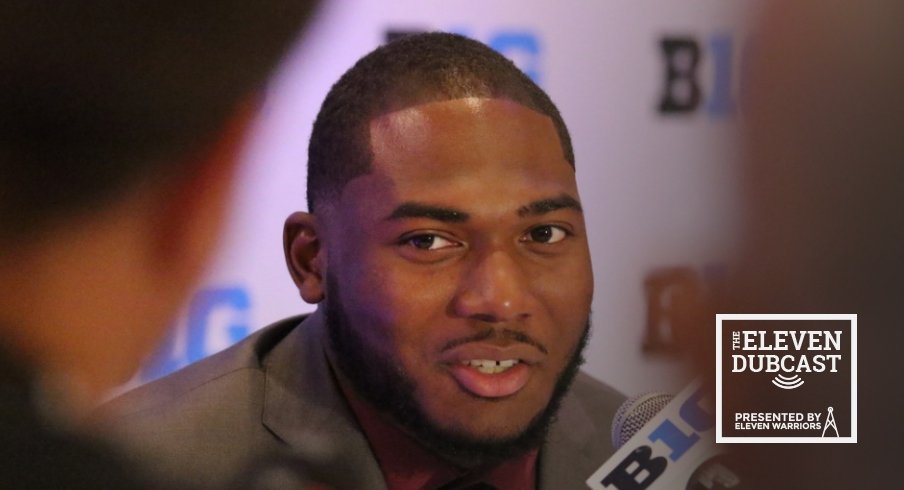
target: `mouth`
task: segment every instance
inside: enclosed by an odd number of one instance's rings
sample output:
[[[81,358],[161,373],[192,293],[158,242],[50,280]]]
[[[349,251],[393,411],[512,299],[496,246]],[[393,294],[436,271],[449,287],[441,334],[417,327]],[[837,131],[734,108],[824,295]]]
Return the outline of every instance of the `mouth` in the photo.
[[[527,364],[516,359],[496,360],[475,359],[462,361],[449,367],[449,371],[452,377],[465,392],[475,397],[487,399],[499,399],[513,396],[523,389],[529,380],[532,372]]]
[[[471,367],[483,374],[498,374],[504,372],[513,367],[521,361],[517,359],[499,360],[464,360],[460,361],[461,365]]]
[[[462,344],[446,352],[441,361],[445,364],[449,373],[463,391],[475,397],[485,399],[501,399],[515,395],[527,385],[537,366],[546,356],[534,347],[524,344],[512,344],[501,346],[483,342]]]

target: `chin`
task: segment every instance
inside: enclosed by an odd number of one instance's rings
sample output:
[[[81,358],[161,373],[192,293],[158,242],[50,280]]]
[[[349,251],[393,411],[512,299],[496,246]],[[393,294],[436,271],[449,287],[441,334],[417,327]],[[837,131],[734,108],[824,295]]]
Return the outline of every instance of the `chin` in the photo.
[[[518,439],[524,435],[536,420],[540,419],[546,404],[527,404],[512,397],[504,399],[479,399],[467,394],[469,401],[464,404],[419,405],[424,416],[426,424],[438,432],[453,435],[455,439],[481,444],[505,443],[509,441]],[[455,405],[455,409],[447,408]]]
[[[505,443],[519,438],[525,433],[530,421],[526,422],[515,427],[511,426],[502,426],[497,422],[490,422],[484,425],[476,426],[473,425],[460,427],[458,430],[452,430],[464,438],[469,439],[474,442],[480,444],[496,444]]]

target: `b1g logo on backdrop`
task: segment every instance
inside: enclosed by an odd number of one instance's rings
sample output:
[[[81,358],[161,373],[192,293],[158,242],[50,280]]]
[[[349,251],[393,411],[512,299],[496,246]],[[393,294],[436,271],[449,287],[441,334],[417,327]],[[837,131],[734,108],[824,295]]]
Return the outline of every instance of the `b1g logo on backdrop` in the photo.
[[[664,116],[685,115],[694,114],[701,110],[713,119],[723,119],[732,117],[737,110],[736,105],[737,80],[743,63],[738,63],[738,51],[735,37],[726,33],[720,33],[702,39],[692,36],[664,36],[659,41],[659,48],[664,68],[664,76],[661,94],[658,101],[658,112]]]
[[[542,85],[542,47],[539,34],[531,29],[523,28],[513,28],[497,29],[481,33],[475,33],[471,28],[463,26],[457,26],[445,30],[478,40],[486,44],[494,50],[507,57],[538,85]],[[398,28],[389,28],[384,31],[384,41],[389,42],[410,35],[426,32],[430,29]]]
[[[716,440],[720,443],[781,443],[804,442],[829,443],[857,443],[856,368],[857,316],[842,314],[718,314],[717,318],[716,373]]]
[[[138,379],[142,382],[147,382],[158,378],[228,347],[242,339],[252,332],[249,320],[251,305],[250,293],[247,287],[239,285],[216,285],[199,290],[191,297],[184,323],[179,325],[170,332],[139,374]]]

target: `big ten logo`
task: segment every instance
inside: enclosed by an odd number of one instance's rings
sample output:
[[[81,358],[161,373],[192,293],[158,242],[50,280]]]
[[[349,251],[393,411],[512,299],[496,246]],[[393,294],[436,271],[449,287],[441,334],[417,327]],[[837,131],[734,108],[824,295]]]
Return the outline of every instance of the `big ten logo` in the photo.
[[[718,299],[716,296],[721,292],[726,272],[722,264],[708,264],[698,269],[690,266],[671,266],[654,269],[647,274],[643,282],[646,301],[646,319],[642,350],[648,354],[676,355],[681,353],[690,345],[699,340],[700,332],[696,331],[702,325],[708,325],[713,306]],[[711,332],[707,330],[705,334],[708,342]]]
[[[667,36],[660,39],[659,48],[664,69],[664,81],[658,105],[658,111],[664,115],[694,114],[702,109],[706,114],[715,119],[727,118],[734,115],[737,109],[737,96],[740,92],[740,84],[743,80],[743,69],[747,57],[746,50],[740,52],[735,37],[729,34],[721,33],[702,39],[689,36]]]
[[[670,464],[678,464],[694,448],[697,453],[686,462],[706,456],[713,452],[713,448],[705,446],[707,439],[701,438],[701,434],[713,429],[715,424],[714,414],[702,406],[708,393],[705,386],[701,386],[688,397],[682,401],[676,412],[674,402],[663,408],[664,417],[658,424],[642,427],[639,433],[626,443],[634,447],[601,481],[603,487],[621,490],[642,490],[651,486],[666,470]]]
[[[542,46],[540,36],[532,30],[521,28],[502,29],[494,30],[478,34],[468,27],[459,26],[448,29],[447,31],[475,39],[482,42],[508,58],[536,83],[541,86],[542,78]],[[390,28],[385,31],[384,41],[388,42],[417,33],[429,32],[425,29],[394,29]]]
[[[143,382],[155,379],[210,355],[231,345],[244,338],[251,332],[249,318],[251,303],[249,294],[246,288],[238,286],[217,286],[203,289],[194,294],[189,304],[186,314],[165,339],[158,350],[140,374],[139,379]]]

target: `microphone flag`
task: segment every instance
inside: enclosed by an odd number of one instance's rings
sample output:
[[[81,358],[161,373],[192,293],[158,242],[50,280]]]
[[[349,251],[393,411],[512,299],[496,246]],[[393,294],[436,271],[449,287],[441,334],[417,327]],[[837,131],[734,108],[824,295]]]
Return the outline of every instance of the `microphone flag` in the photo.
[[[723,452],[715,443],[715,425],[714,406],[712,398],[700,380],[695,380],[681,391],[657,414],[645,424],[598,469],[585,482],[593,490],[665,490],[684,489],[695,471],[708,460]]]

